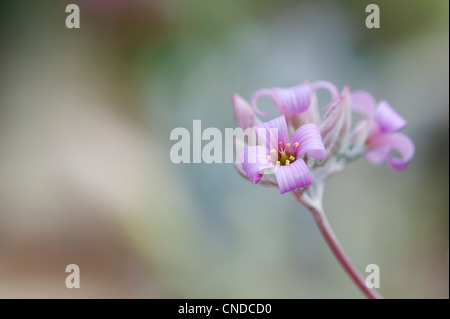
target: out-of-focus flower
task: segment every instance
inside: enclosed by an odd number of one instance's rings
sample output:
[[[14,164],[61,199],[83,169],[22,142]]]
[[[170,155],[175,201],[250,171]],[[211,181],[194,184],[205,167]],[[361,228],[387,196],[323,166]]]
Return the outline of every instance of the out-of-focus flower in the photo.
[[[363,91],[356,91],[351,94],[352,109],[365,115],[365,120],[357,125],[354,130],[354,144],[359,138],[359,144],[364,138],[366,150],[365,156],[369,162],[375,165],[379,165],[387,161],[394,170],[401,170],[405,169],[414,155],[415,149],[414,144],[409,137],[404,134],[396,132],[407,126],[406,120],[397,113],[386,101],[382,100],[377,105],[376,101],[370,93]],[[401,157],[394,157],[392,153],[397,150]]]
[[[306,154],[311,157],[319,159],[326,157],[327,153],[322,142],[322,139],[317,125],[312,123],[304,125],[297,129],[290,140],[287,127],[285,116],[283,115],[270,121],[259,124],[254,126],[257,136],[261,140],[263,145],[256,145],[247,147],[240,155],[240,160],[242,167],[250,181],[255,184],[261,180],[263,173],[266,169],[273,169],[281,194],[311,185],[313,181],[311,173],[302,156]],[[277,134],[272,134],[274,130]]]
[[[256,113],[262,116],[266,116],[270,115],[269,113],[260,111],[257,106],[258,99],[264,96],[271,98],[276,108],[288,118],[294,114],[303,113],[310,107],[314,91],[322,88],[327,90],[332,94],[331,103],[338,97],[339,93],[334,84],[326,81],[316,81],[312,83],[308,83],[286,88],[277,87],[268,89],[261,89],[254,94],[251,100],[252,106]]]

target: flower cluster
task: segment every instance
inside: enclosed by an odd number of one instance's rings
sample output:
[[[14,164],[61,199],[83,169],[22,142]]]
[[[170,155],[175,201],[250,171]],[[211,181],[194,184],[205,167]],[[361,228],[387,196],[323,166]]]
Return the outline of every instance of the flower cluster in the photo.
[[[244,144],[244,141],[236,141],[237,149],[240,149],[239,162],[235,164],[236,170],[255,184],[260,183],[279,187],[281,194],[295,190],[301,192],[312,183],[322,185],[329,177],[342,170],[347,163],[363,156],[373,164],[378,165],[386,161],[395,170],[404,170],[414,155],[414,145],[408,136],[397,132],[406,126],[406,121],[384,100],[377,102],[367,91],[351,91],[346,85],[340,93],[334,84],[326,81],[317,81],[286,88],[275,88],[258,90],[253,96],[250,104],[237,94],[233,94],[233,109],[236,120],[242,129],[254,128],[257,139]],[[265,96],[270,98],[280,115],[273,119],[265,122],[260,119],[271,114],[260,111],[257,102]],[[317,89],[325,89],[330,93],[331,99],[323,108],[325,114],[321,117],[316,93]],[[352,128],[352,111],[363,114],[363,119]],[[275,138],[268,132],[274,130],[276,131]],[[393,152],[398,152],[399,157],[394,156]]]

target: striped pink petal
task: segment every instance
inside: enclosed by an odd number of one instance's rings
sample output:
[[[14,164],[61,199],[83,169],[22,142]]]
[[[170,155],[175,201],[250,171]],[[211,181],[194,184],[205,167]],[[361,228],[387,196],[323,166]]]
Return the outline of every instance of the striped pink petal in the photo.
[[[277,87],[269,89],[263,89],[256,92],[251,99],[251,103],[254,110],[257,114],[268,117],[269,113],[260,111],[257,106],[257,102],[260,98],[265,96],[271,98],[277,109],[282,113],[287,115],[305,112],[309,107],[311,103],[312,93],[318,89],[326,89],[331,93],[332,101],[339,96],[337,89],[332,83],[325,81],[317,81],[311,84],[308,83],[286,88]]]
[[[312,176],[306,164],[303,159],[298,159],[290,165],[284,166],[277,166],[275,173],[281,194],[300,188],[310,186],[313,182]]]
[[[289,142],[289,138],[287,126],[285,116],[283,115],[270,121],[261,123],[257,125],[253,126],[257,135],[259,144],[265,145],[267,149],[278,149],[279,141],[284,145]]]
[[[397,133],[393,134],[381,134],[370,141],[373,146],[365,155],[370,162],[375,165],[380,165],[386,160],[394,170],[404,170],[408,165],[415,153],[415,146],[411,139],[407,136],[401,133]],[[391,153],[396,150],[402,157],[394,157]]]
[[[318,159],[323,158],[327,156],[327,152],[325,149],[320,132],[316,124],[312,123],[304,125],[297,129],[293,136],[291,141],[291,145],[289,149],[290,152],[296,152],[298,158],[305,153],[314,158]],[[295,147],[296,142],[299,143],[299,147]]]
[[[244,171],[249,179],[253,184],[257,184],[261,180],[263,171],[267,168],[274,166],[272,162],[267,159],[267,151],[265,147],[261,146],[250,146],[242,151],[239,157],[240,162]]]
[[[383,100],[378,103],[377,109],[375,113],[375,121],[382,132],[394,132],[399,130],[405,127],[408,122],[394,110],[386,101]]]
[[[288,88],[281,88],[263,89],[256,92],[253,96],[251,102],[255,112],[263,116],[271,115],[269,113],[260,111],[257,106],[258,99],[264,96],[271,98],[277,108],[283,113],[301,113],[305,111],[309,107],[311,100],[311,96],[312,92],[310,84],[306,84],[304,85],[300,85]]]

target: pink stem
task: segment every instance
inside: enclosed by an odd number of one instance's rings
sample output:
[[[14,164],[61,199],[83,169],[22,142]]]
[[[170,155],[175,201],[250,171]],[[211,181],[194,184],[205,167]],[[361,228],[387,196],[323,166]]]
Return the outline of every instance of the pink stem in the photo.
[[[295,192],[293,192],[294,195],[299,202],[303,204],[311,211],[315,218],[317,224],[328,245],[332,251],[336,258],[347,273],[353,281],[358,287],[368,298],[375,299],[382,299],[383,297],[374,289],[369,288],[366,286],[364,278],[360,275],[358,271],[353,265],[348,257],[345,253],[334,233],[323,211],[317,208],[310,205],[306,205],[299,194]]]

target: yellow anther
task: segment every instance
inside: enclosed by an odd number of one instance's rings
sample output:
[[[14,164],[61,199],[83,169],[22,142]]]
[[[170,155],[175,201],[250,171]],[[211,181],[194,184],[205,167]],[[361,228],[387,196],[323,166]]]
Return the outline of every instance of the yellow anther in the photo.
[[[271,160],[272,159],[270,155],[268,155],[265,157],[269,160]]]
[[[291,143],[287,143],[286,146],[286,147],[290,147],[291,145]]]
[[[295,147],[298,147],[299,145],[298,141],[297,143],[296,141],[294,144]]]
[[[280,166],[280,161],[276,161],[276,166]]]
[[[277,151],[276,150],[272,148],[270,151],[272,153],[276,153]]]
[[[291,155],[290,158],[291,161],[295,161],[295,157]]]
[[[290,161],[288,160],[287,161],[286,159],[285,164],[287,167],[290,163]]]

